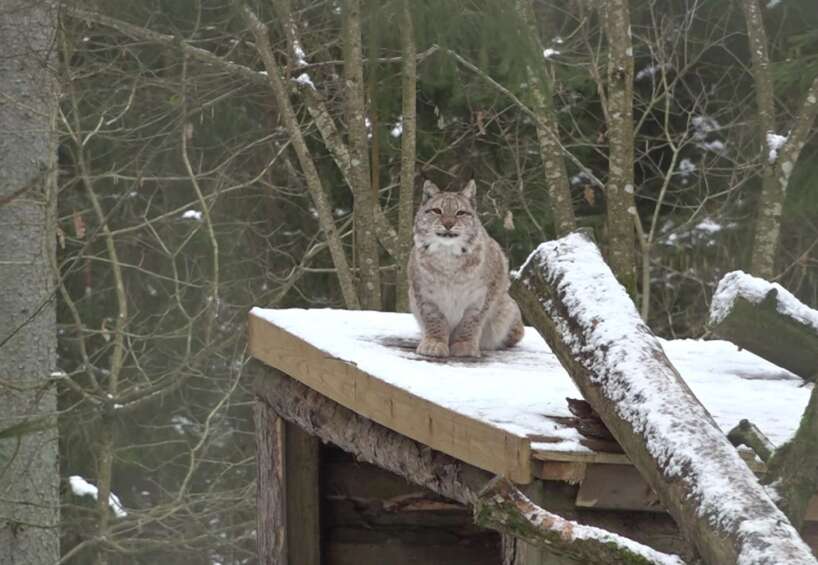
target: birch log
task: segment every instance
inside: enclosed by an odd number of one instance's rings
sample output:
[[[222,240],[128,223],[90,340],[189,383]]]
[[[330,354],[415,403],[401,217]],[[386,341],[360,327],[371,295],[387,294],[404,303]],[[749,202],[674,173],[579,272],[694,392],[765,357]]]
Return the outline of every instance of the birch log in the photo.
[[[707,564],[814,564],[818,562],[783,513],[775,505],[706,410],[700,404],[666,356],[657,339],[641,320],[633,303],[605,263],[595,245],[585,235],[575,234],[539,246],[515,276],[511,290],[529,321],[539,330],[566,370],[678,524],[684,535],[695,545]]]

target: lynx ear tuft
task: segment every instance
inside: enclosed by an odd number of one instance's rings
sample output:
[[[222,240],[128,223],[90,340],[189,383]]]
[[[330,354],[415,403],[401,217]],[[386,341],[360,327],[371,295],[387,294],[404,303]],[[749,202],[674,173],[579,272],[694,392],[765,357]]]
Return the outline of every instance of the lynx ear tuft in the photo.
[[[423,200],[424,202],[436,195],[440,192],[440,189],[432,182],[426,179],[423,186]]]
[[[474,206],[476,202],[476,193],[477,189],[475,181],[472,178],[467,184],[460,194],[469,200],[472,204]]]

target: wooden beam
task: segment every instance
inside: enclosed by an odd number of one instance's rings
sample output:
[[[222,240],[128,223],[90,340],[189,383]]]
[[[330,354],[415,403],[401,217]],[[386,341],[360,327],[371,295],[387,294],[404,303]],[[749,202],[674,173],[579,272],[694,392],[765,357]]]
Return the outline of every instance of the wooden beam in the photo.
[[[561,239],[543,244],[533,253],[513,281],[511,291],[531,324],[539,331],[580,390],[646,480],[707,564],[766,563],[817,564],[814,556],[735,451],[707,411],[700,404],[666,356],[658,340],[640,318],[632,302],[604,262],[596,246],[584,235],[572,234]],[[730,504],[723,504],[728,495]]]
[[[287,423],[285,427],[285,439],[286,449],[285,462],[287,523],[287,555],[291,565],[320,565],[321,559],[319,476],[319,453],[320,443],[317,438],[308,434],[294,424]]]
[[[351,364],[330,356],[308,343],[258,316],[252,313],[249,317],[249,331],[248,346],[252,356],[296,379],[326,397],[363,416],[416,441],[477,467],[508,478],[518,484],[525,484],[531,481],[530,440],[502,429],[445,408],[374,377]]]
[[[254,406],[254,415],[257,444],[257,549],[259,562],[263,565],[287,565],[287,514],[285,494],[284,435],[284,422],[268,404],[258,400]]]
[[[365,461],[397,474],[409,481],[465,505],[473,506],[481,496],[481,491],[493,479],[491,474],[441,453],[361,416],[318,393],[278,370],[267,368],[255,380],[254,389],[259,398],[266,403],[281,417],[298,425],[308,433],[333,444]],[[575,540],[571,537],[549,536],[549,551],[570,555],[588,556],[586,547],[572,547]],[[650,524],[638,522],[633,528],[635,534],[643,538],[650,529]],[[559,507],[572,515],[574,511],[573,500],[560,498]],[[611,521],[608,516],[606,522],[614,529],[630,527],[617,517]],[[541,515],[550,517],[555,523],[564,524],[565,519],[540,509]],[[495,528],[502,533],[512,533],[511,528],[495,522]],[[584,563],[595,563],[600,561],[580,560]],[[557,502],[550,497],[548,502]]]

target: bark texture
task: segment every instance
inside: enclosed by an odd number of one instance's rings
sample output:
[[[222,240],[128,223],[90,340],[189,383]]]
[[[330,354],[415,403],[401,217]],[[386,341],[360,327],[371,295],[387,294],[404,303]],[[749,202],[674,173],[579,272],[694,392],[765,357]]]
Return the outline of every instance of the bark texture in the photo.
[[[516,537],[538,546],[554,549],[556,554],[575,559],[578,563],[596,563],[610,565],[663,564],[668,565],[675,563],[682,565],[683,560],[640,546],[630,548],[616,535],[590,527],[584,527],[543,510],[528,499],[506,479],[498,478],[491,481],[482,492],[474,507],[475,521],[478,525],[511,532]],[[574,540],[567,545],[566,540]]]
[[[634,305],[627,298],[591,241],[578,233],[543,245],[529,259],[512,285],[512,292],[532,325],[541,333],[575,383],[677,523],[686,537],[696,546],[706,563],[816,563],[815,558],[779,509],[773,503],[710,416],[693,395],[665,355],[657,339],[641,321]],[[603,319],[596,313],[610,311],[610,303],[629,310],[615,313],[616,320]],[[724,484],[729,490],[713,487]],[[722,505],[729,496],[729,507]]]
[[[531,93],[534,103],[533,110],[537,117],[536,124],[537,135],[552,212],[555,232],[558,238],[577,228],[572,203],[568,177],[558,138],[559,132],[554,114],[550,88],[545,73],[540,69],[529,66],[527,70],[531,87]],[[539,58],[544,51],[536,24],[538,20],[535,15],[532,0],[516,0],[516,9],[529,45],[535,57]]]
[[[818,370],[818,332],[810,325],[789,315],[779,312],[777,290],[771,289],[762,301],[756,302],[740,294],[736,296],[731,308],[719,321],[711,320],[710,329],[717,336],[733,343],[808,380],[815,380]]]
[[[608,251],[610,264],[618,279],[632,297],[636,294],[635,233],[634,168],[633,95],[634,68],[630,21],[629,0],[607,0],[604,5],[605,30],[608,42],[608,61],[607,78],[609,170],[605,191],[609,245]]]
[[[379,252],[375,229],[375,207],[377,200],[370,183],[370,164],[367,135],[363,72],[360,0],[345,0],[343,6],[344,88],[345,114],[349,139],[350,171],[354,203],[353,212],[355,227],[355,249],[360,282],[359,294],[363,309],[381,310],[381,292]]]
[[[742,4],[750,47],[758,113],[759,131],[759,158],[762,163],[762,189],[759,201],[751,257],[751,274],[771,280],[775,274],[775,260],[780,236],[782,215],[786,192],[791,174],[818,114],[818,76],[812,83],[796,116],[786,143],[781,149],[777,158],[769,159],[770,150],[767,140],[767,133],[776,133],[775,101],[768,49],[768,41],[763,16],[758,0],[742,0]]]
[[[55,4],[45,1],[33,3],[11,0],[0,4],[0,169],[0,344],[0,431],[29,422],[39,422],[32,428],[0,440],[0,565],[51,565],[59,560],[59,481],[56,410],[56,392],[51,374],[56,368],[56,332],[53,265],[55,248],[56,156],[55,124],[57,99],[53,52],[57,28]]]
[[[416,49],[413,19],[409,0],[402,0],[400,33],[402,56],[402,120],[400,188],[398,226],[398,275],[396,293],[396,310],[400,312],[409,312],[408,294],[409,290],[407,269],[409,254],[413,245],[414,193],[414,185],[416,150]]]
[[[287,565],[287,517],[285,479],[285,449],[284,422],[269,405],[262,401],[257,401],[254,406],[255,429],[257,441],[257,547],[259,562],[265,565]]]
[[[809,401],[795,436],[791,441],[776,450],[769,462],[765,482],[772,484],[781,497],[776,502],[797,529],[802,529],[808,505],[810,501],[818,490],[818,387],[814,387]]]

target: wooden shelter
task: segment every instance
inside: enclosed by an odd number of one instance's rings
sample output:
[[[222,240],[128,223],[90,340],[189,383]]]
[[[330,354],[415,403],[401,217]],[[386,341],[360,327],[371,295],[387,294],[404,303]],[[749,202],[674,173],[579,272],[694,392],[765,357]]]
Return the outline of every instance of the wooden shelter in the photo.
[[[491,353],[478,360],[429,360],[413,353],[419,334],[411,315],[329,310],[252,310],[249,321],[249,352],[258,360],[256,381],[259,490],[259,547],[265,563],[316,564],[510,564],[573,563],[473,524],[466,494],[496,474],[510,479],[543,508],[571,519],[616,532],[662,551],[686,556],[689,549],[650,489],[598,419],[581,403],[572,406],[568,400],[582,397],[540,336],[530,327],[523,342],[516,349]],[[794,434],[810,393],[793,374],[724,341],[676,340],[662,342],[667,355],[725,433],[747,417],[775,443],[780,445]],[[818,508],[813,503],[805,536],[816,547]],[[765,466],[750,452],[741,452],[753,470],[763,474]]]

